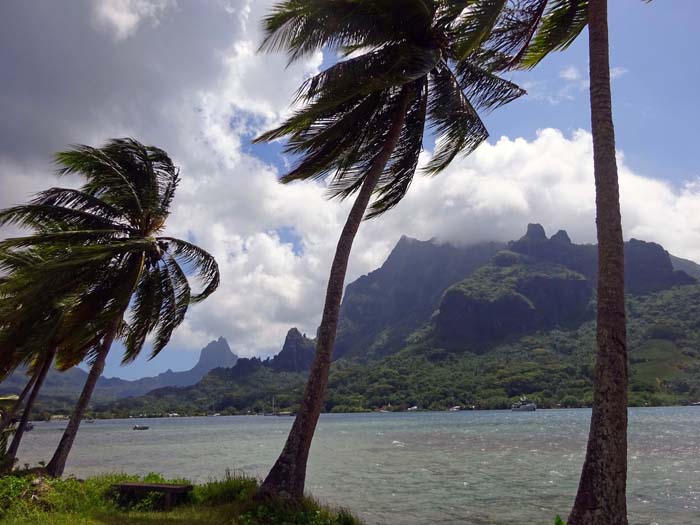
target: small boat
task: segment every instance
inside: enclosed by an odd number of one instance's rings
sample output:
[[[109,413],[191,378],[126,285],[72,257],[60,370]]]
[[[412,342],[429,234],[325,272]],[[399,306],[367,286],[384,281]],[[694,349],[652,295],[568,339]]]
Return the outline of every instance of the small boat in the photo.
[[[133,428],[133,430],[148,430],[149,428],[149,426],[141,425],[135,425]]]
[[[449,409],[450,412],[455,412],[463,410],[461,409],[463,408],[459,405],[457,405],[450,408]]]
[[[519,411],[528,412],[536,410],[536,403],[532,402],[522,398],[519,402],[512,405],[511,408],[512,411]]]

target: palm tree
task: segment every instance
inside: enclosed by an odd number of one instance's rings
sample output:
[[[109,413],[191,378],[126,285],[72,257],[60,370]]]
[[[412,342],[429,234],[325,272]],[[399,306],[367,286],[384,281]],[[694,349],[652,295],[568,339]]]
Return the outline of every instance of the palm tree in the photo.
[[[624,292],[624,248],[621,218],[610,83],[607,0],[520,0],[500,6],[501,16],[483,47],[498,63],[496,69],[504,70],[516,67],[532,68],[552,51],[566,49],[588,25],[590,98],[596,196],[598,252],[597,312],[597,350],[592,414],[587,450],[575,502],[568,521],[569,525],[626,525],[627,427],[627,405],[628,365]],[[487,0],[482,0],[484,4],[498,4]]]
[[[154,333],[152,357],[156,356],[167,344],[175,328],[182,322],[190,304],[202,301],[218,288],[219,276],[217,263],[206,251],[186,241],[159,235],[163,229],[179,179],[178,170],[164,151],[154,147],[147,147],[132,139],[113,139],[101,148],[78,146],[56,155],[60,174],[78,173],[87,180],[80,190],[53,188],[41,193],[28,205],[14,207],[0,212],[0,224],[14,223],[36,230],[33,235],[4,241],[5,246],[17,250],[40,250],[45,259],[26,269],[32,285],[26,292],[16,294],[28,303],[32,293],[56,280],[54,297],[68,303],[58,320],[54,317],[59,334],[80,330],[87,323],[95,330],[86,345],[62,345],[57,355],[59,368],[66,369],[87,359],[91,366],[85,385],[59,445],[47,468],[51,475],[60,476],[113,341],[118,337],[125,345],[124,363],[132,361],[140,352],[148,335]],[[191,291],[188,276],[195,276],[203,290],[197,294]],[[63,342],[59,336],[53,344]]]
[[[91,323],[73,324],[68,331],[62,329],[72,305],[66,297],[56,303],[56,297],[65,291],[66,276],[69,283],[74,282],[74,276],[51,275],[50,279],[43,279],[32,273],[32,268],[46,260],[37,249],[18,249],[12,246],[12,241],[2,241],[0,245],[0,269],[8,274],[0,282],[0,378],[4,378],[21,365],[29,366],[29,379],[13,407],[4,415],[2,429],[9,425],[17,409],[26,401],[20,423],[13,431],[14,436],[0,466],[0,471],[12,469],[25,430],[39,393],[59,348],[69,347],[74,351],[85,354],[104,332]]]
[[[1,410],[0,425],[0,434],[6,430],[10,426],[11,422],[20,406],[23,404],[30,392],[34,384],[37,373],[32,373],[24,388],[16,398],[14,403],[8,404],[5,402],[3,410]]]
[[[498,78],[482,67],[477,50],[493,21],[481,17],[477,23],[466,23],[460,18],[465,2],[426,0],[288,0],[278,4],[264,22],[266,34],[261,50],[287,50],[291,61],[327,46],[344,52],[346,58],[305,82],[299,91],[296,102],[303,106],[278,128],[262,135],[258,142],[287,138],[286,152],[301,156],[295,167],[280,180],[284,183],[300,180],[330,179],[329,196],[342,199],[357,194],[341,233],[332,264],[314,358],[300,408],[281,455],[260,487],[259,497],[281,496],[299,499],[303,496],[308,455],[317,422],[322,409],[335,339],[345,276],[353,240],[363,219],[376,217],[398,204],[409,189],[422,150],[425,127],[429,124],[438,138],[433,157],[421,171],[433,175],[444,169],[458,154],[468,154],[489,136],[475,108],[493,109],[517,98],[524,92],[514,84]]]
[[[19,402],[19,396],[13,395],[8,396],[0,396],[0,419],[2,419],[4,425],[0,429],[0,466],[5,463],[5,458],[7,442],[8,437],[14,432],[10,422],[14,413]],[[7,420],[7,425],[4,424]]]

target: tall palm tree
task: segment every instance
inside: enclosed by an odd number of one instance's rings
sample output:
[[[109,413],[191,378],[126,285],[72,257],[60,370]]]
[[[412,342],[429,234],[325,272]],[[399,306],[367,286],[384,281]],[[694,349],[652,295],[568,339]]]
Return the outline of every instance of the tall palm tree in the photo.
[[[596,200],[596,220],[598,245],[597,320],[597,348],[592,415],[586,454],[575,502],[569,517],[569,525],[627,525],[626,492],[627,462],[627,409],[628,365],[624,292],[624,248],[621,218],[610,83],[609,48],[607,16],[607,0],[515,0],[501,6],[501,14],[484,46],[489,54],[498,62],[496,69],[504,70],[516,67],[532,68],[552,51],[566,49],[588,25],[590,94]],[[479,0],[486,4],[495,4],[489,0]]]
[[[113,139],[101,148],[78,146],[56,155],[60,174],[76,173],[85,177],[86,183],[78,190],[54,188],[41,193],[28,205],[14,207],[0,212],[0,224],[15,223],[36,230],[33,235],[4,241],[5,245],[14,249],[41,250],[45,259],[27,268],[33,286],[24,294],[31,297],[32,290],[42,289],[54,280],[58,283],[56,297],[69,302],[57,324],[61,333],[77,330],[86,323],[97,330],[85,346],[64,346],[57,354],[59,368],[69,368],[87,359],[91,365],[87,380],[61,441],[46,470],[52,475],[60,476],[113,341],[118,337],[125,345],[124,363],[132,361],[141,351],[148,335],[154,333],[152,357],[156,356],[167,344],[175,328],[182,322],[190,304],[200,302],[214,292],[219,283],[218,265],[210,254],[187,241],[161,235],[179,180],[178,170],[165,152],[157,148],[143,145],[132,139]],[[201,292],[196,294],[191,291],[189,276],[194,276],[202,287]]]
[[[287,138],[286,151],[301,157],[295,167],[280,180],[284,183],[300,180],[329,179],[329,196],[342,199],[357,194],[338,241],[329,277],[315,355],[301,404],[283,451],[260,488],[259,497],[282,496],[298,499],[303,496],[308,456],[317,421],[322,410],[335,339],[345,276],[353,241],[363,218],[377,217],[400,202],[410,186],[419,161],[426,125],[438,136],[435,153],[422,172],[436,175],[458,155],[471,153],[488,135],[475,108],[493,109],[517,98],[524,92],[515,85],[495,76],[482,66],[477,50],[495,20],[480,18],[476,24],[459,18],[465,3],[437,0],[288,0],[278,4],[264,22],[266,34],[263,51],[287,50],[291,62],[326,46],[341,51],[346,58],[307,81],[299,90],[296,102],[303,106],[278,128],[262,135],[258,142]]]
[[[34,274],[33,268],[47,259],[39,250],[15,247],[11,240],[0,242],[0,270],[7,274],[0,282],[0,380],[22,365],[29,367],[29,379],[17,402],[6,415],[3,427],[10,422],[18,408],[24,402],[24,410],[18,426],[14,429],[12,441],[5,455],[0,470],[11,470],[33,408],[57,352],[63,348],[70,348],[72,352],[85,354],[101,336],[104,330],[85,319],[79,324],[73,323],[68,330],[64,329],[64,320],[70,318],[69,313],[76,298],[71,302],[68,296],[61,296],[66,290],[66,283],[74,287],[75,276],[50,274],[50,280]],[[43,250],[48,257],[55,247],[50,250]]]

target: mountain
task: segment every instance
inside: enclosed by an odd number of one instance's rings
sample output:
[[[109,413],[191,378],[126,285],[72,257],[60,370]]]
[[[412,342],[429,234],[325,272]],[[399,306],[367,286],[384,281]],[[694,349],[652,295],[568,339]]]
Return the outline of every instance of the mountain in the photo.
[[[296,328],[291,328],[287,334],[285,340],[282,350],[267,363],[271,369],[275,371],[298,372],[304,372],[309,370],[312,361],[315,354],[315,341],[308,338]]]
[[[211,370],[221,367],[225,368],[234,366],[238,358],[231,350],[225,338],[221,337],[211,342],[202,349],[197,364],[191,369],[187,371],[175,372],[170,370],[153,377],[147,377],[132,381],[115,378],[100,377],[93,398],[99,402],[121,398],[141,395],[158,388],[169,386],[186,386],[194,384],[201,380]],[[68,404],[79,395],[87,377],[87,372],[76,367],[64,372],[53,370],[47,375],[40,399],[44,401],[44,405],[51,399],[55,399],[62,404]],[[0,392],[16,392],[21,390],[27,380],[22,372],[16,372],[0,385]]]
[[[591,301],[593,296],[593,284],[581,274],[558,264],[544,263],[533,257],[503,250],[488,263],[468,278],[451,286],[444,294],[435,318],[435,334],[447,347],[466,348],[478,352],[496,342],[539,330],[557,327],[575,327],[593,316]]]
[[[201,350],[199,359],[196,365],[188,371],[176,372],[169,370],[152,378],[144,378],[133,382],[150,390],[162,386],[187,386],[195,383],[202,379],[208,372],[216,368],[230,368],[236,365],[238,358],[231,350],[226,339],[220,336],[218,340],[212,341]]]
[[[670,254],[670,258],[673,265],[674,269],[683,271],[687,274],[696,279],[700,280],[700,265],[692,261],[674,256]]]
[[[403,236],[380,268],[347,285],[341,307],[340,318],[334,353],[334,358],[349,357],[375,358],[387,355],[401,347],[408,335],[420,326],[439,304],[443,293],[448,286],[467,277],[490,260],[498,251],[506,248],[504,243],[491,242],[462,247],[432,241],[421,241]]]
[[[632,239],[624,244],[625,262],[625,283],[626,291],[632,294],[645,293],[662,290],[675,286],[695,283],[696,279],[685,272],[674,267],[670,254],[659,244]],[[562,265],[577,272],[594,281],[597,276],[597,246],[589,244],[583,245],[573,244],[565,231],[561,230],[548,239],[542,226],[538,224],[529,224],[525,236],[508,244],[510,250],[533,257],[538,260]]]
[[[507,244],[489,243],[460,247],[402,237],[382,267],[348,285],[341,309],[340,327],[325,409],[329,411],[354,411],[381,408],[400,409],[415,405],[425,408],[440,409],[462,403],[484,408],[505,408],[521,395],[531,396],[543,406],[590,406],[595,352],[595,291],[597,256],[595,245],[575,245],[564,230],[548,238],[542,226],[532,223],[523,237]],[[631,375],[630,402],[637,405],[686,403],[700,400],[700,284],[683,269],[682,263],[657,244],[633,239],[625,244]],[[200,383],[184,388],[165,388],[103,407],[105,413],[123,416],[136,413],[201,413],[212,409],[224,413],[266,412],[274,395],[280,409],[294,409],[299,401],[313,353],[313,341],[292,328],[280,353],[270,360],[241,359],[234,368],[209,372]]]
[[[180,413],[202,413],[228,411],[243,412],[247,410],[258,412],[270,412],[272,396],[276,397],[278,407],[291,406],[300,395],[299,389],[303,386],[305,376],[309,369],[315,350],[315,342],[304,335],[295,327],[288,331],[282,350],[276,356],[263,360],[256,358],[239,358],[234,367],[214,369],[195,385],[183,388],[173,387],[160,388],[152,391],[145,396],[126,399],[98,407],[101,411],[111,414],[144,414],[153,413],[154,406],[177,406]]]

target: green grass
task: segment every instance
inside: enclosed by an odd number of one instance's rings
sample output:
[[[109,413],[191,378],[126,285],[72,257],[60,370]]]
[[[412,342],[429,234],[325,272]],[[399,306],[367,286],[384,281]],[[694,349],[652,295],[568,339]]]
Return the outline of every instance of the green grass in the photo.
[[[267,524],[306,525],[361,525],[360,521],[345,510],[326,508],[309,498],[294,506],[282,501],[270,502],[263,505],[254,502],[252,497],[258,487],[257,480],[227,473],[223,479],[197,485],[187,500],[168,512],[162,511],[162,494],[152,494],[134,501],[118,501],[111,487],[115,483],[127,481],[166,482],[178,483],[186,480],[167,480],[155,473],[142,477],[119,474],[102,475],[82,481],[70,478],[53,480],[28,476],[9,476],[0,478],[0,522],[4,525],[27,525],[31,524],[64,525],[259,525]]]

